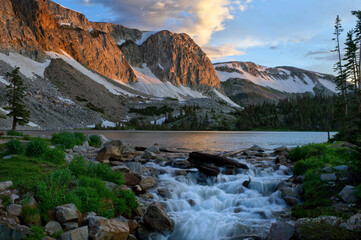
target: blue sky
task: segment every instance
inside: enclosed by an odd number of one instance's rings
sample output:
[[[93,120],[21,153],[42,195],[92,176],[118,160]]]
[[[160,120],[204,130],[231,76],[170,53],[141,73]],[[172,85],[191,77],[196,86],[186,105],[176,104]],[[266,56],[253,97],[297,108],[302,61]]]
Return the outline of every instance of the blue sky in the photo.
[[[335,61],[335,54],[330,52],[335,44],[331,41],[335,16],[340,15],[345,30],[344,34],[355,25],[355,19],[351,14],[351,10],[361,10],[361,0],[55,0],[57,3],[85,14],[89,20],[111,22],[143,30],[151,30],[156,31],[166,29],[175,32],[184,32],[189,34],[206,52],[211,58],[213,62],[232,61],[251,61],[258,64],[272,67],[279,66],[293,66],[325,73],[333,73],[332,69]]]

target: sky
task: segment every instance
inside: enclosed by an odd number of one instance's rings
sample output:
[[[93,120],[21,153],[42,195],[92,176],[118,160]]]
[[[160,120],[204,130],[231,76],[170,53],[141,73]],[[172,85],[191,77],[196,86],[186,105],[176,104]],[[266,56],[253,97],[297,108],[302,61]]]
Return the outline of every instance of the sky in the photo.
[[[332,40],[333,36],[335,17],[339,15],[345,30],[341,38],[343,43],[347,31],[354,27],[356,19],[351,13],[352,10],[361,10],[361,0],[55,0],[54,2],[85,14],[88,19],[92,21],[110,22],[146,31],[158,31],[167,29],[173,32],[189,34],[195,41],[204,50],[214,63],[229,61],[251,61],[257,64],[270,67],[283,66],[292,66],[319,72],[333,74],[333,64],[337,61],[337,55],[330,51],[335,48],[335,44]]]

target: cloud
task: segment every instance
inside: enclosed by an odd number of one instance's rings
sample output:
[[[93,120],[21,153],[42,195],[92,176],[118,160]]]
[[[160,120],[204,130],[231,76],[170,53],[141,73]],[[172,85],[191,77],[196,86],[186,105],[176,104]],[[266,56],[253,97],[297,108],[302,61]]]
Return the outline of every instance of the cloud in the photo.
[[[226,57],[243,55],[246,53],[238,49],[234,46],[230,44],[222,44],[224,45],[210,46],[204,46],[203,49],[206,53],[209,58],[213,61],[219,60],[224,58]]]
[[[116,16],[116,23],[135,28],[146,30],[158,30],[167,29],[176,32],[184,32],[190,35],[199,45],[203,46],[209,43],[213,33],[221,31],[225,29],[225,22],[234,19],[234,15],[239,12],[247,9],[252,0],[163,0],[81,0],[83,4],[87,5],[96,3],[101,4],[108,8],[112,15]]]
[[[308,58],[312,58],[317,60],[328,61],[332,61],[336,62],[338,60],[338,56],[337,53],[332,52],[329,50],[317,50],[315,51],[310,51],[305,54],[305,57]],[[343,58],[343,54],[341,57]]]

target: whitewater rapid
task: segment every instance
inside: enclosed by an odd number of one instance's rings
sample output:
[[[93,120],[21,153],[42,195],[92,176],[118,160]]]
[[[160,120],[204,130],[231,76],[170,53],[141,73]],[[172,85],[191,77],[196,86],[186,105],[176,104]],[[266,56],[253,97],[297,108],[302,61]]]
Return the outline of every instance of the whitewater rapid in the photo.
[[[167,212],[175,224],[173,233],[168,234],[152,233],[149,237],[153,240],[208,240],[245,239],[255,237],[262,239],[266,238],[272,223],[282,216],[289,214],[290,211],[277,188],[278,184],[291,176],[291,171],[285,166],[277,166],[270,160],[251,164],[244,159],[236,159],[236,160],[247,164],[249,168],[248,170],[239,169],[235,175],[225,175],[221,174],[217,177],[207,177],[203,176],[197,172],[191,172],[184,176],[176,176],[177,169],[170,167],[162,167],[154,163],[148,163],[148,166],[155,168],[162,173],[158,177],[158,188],[165,188],[170,191],[170,195],[166,199],[160,196],[155,188],[152,192],[156,201],[163,203],[166,207]],[[242,185],[246,180],[251,180],[248,189]]]

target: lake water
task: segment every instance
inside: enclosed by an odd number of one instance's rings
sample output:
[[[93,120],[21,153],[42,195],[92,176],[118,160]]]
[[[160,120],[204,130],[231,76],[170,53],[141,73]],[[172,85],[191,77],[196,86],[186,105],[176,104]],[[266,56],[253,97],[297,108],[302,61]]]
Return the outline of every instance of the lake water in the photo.
[[[136,146],[150,146],[156,143],[171,148],[182,148],[192,150],[226,151],[235,151],[251,147],[255,144],[267,149],[273,149],[280,146],[294,147],[310,143],[319,143],[327,141],[327,132],[251,132],[247,131],[241,132],[209,132],[181,131],[177,132],[173,131],[82,131],[86,134],[102,134],[107,137],[113,139],[118,139]],[[28,131],[27,133],[33,136],[41,134],[51,135],[54,132]],[[335,134],[331,132],[331,136]]]

